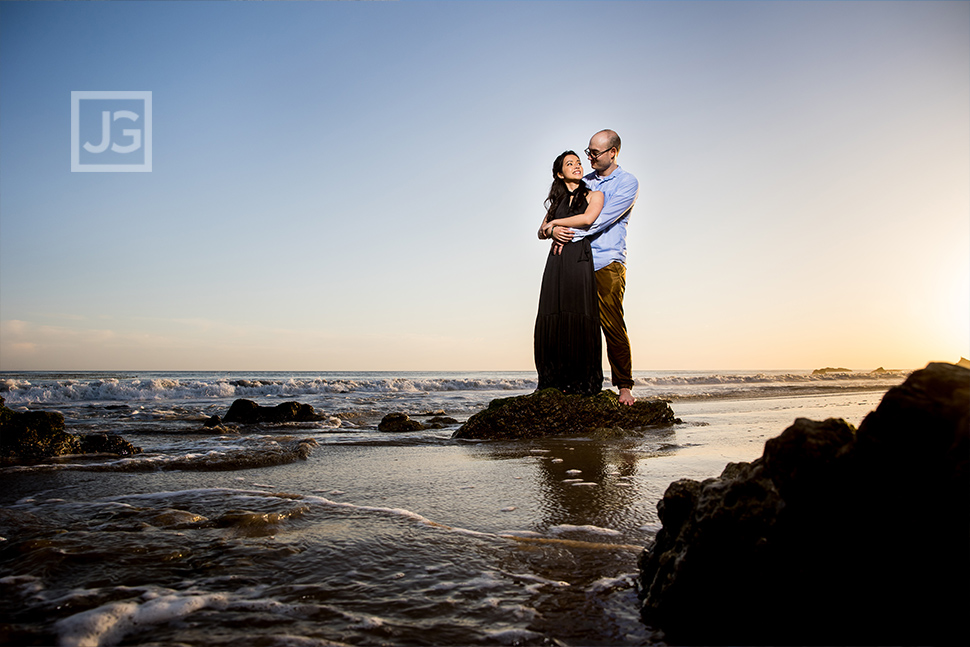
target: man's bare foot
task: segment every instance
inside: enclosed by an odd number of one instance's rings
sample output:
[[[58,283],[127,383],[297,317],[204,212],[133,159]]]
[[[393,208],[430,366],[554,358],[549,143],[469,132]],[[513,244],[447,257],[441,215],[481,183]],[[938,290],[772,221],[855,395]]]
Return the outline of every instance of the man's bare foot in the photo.
[[[625,405],[629,406],[635,404],[635,399],[632,395],[631,389],[627,388],[619,388],[619,403]]]

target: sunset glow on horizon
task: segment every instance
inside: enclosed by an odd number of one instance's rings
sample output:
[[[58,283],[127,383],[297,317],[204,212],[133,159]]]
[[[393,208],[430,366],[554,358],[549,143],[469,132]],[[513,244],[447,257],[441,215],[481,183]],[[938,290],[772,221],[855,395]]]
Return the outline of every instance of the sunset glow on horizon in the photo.
[[[546,244],[536,238],[552,160],[565,149],[582,151],[595,131],[612,127],[624,140],[618,163],[641,181],[629,229],[626,310],[635,370],[912,369],[970,354],[970,2],[401,2],[343,3],[0,3],[0,370],[372,371],[533,370],[532,333]],[[72,172],[72,91],[152,92],[150,172]],[[115,109],[118,128],[143,128],[123,110]]]

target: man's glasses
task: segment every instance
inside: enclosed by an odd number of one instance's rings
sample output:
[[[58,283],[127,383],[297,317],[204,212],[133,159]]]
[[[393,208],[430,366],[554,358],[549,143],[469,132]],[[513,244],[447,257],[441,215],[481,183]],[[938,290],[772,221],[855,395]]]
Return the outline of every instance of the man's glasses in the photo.
[[[592,160],[596,159],[600,156],[612,149],[612,147],[599,152],[595,152],[588,148],[584,151],[587,157],[588,157]]]

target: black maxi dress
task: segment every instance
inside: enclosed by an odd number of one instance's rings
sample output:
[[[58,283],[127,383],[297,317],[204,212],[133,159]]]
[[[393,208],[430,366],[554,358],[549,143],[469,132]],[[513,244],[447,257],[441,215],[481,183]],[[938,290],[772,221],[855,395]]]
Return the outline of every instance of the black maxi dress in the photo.
[[[596,394],[602,390],[603,378],[599,309],[590,243],[587,238],[565,244],[561,254],[555,256],[550,249],[542,279],[534,336],[534,351],[538,380],[538,389],[555,388],[567,394]],[[588,205],[583,194],[574,198],[571,205],[569,198],[563,199],[555,215],[556,219],[583,213]]]

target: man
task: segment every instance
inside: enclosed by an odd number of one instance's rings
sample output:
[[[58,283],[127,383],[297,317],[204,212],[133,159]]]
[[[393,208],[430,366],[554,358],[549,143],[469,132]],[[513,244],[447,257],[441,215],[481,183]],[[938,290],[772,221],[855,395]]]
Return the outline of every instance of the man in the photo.
[[[589,236],[592,250],[599,303],[601,324],[607,342],[607,354],[612,373],[611,381],[619,390],[620,404],[631,405],[636,401],[632,395],[632,355],[623,313],[623,298],[625,289],[626,233],[630,215],[638,194],[638,180],[618,166],[616,160],[622,144],[617,133],[611,130],[603,130],[593,135],[585,152],[594,170],[583,178],[590,189],[604,192],[604,206],[596,220],[586,231],[556,226],[551,236],[561,244]]]

